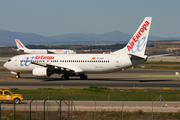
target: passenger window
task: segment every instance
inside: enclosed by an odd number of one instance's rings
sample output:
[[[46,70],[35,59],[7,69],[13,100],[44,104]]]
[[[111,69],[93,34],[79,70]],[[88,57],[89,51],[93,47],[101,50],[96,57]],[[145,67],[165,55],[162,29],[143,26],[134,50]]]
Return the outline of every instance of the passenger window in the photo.
[[[11,95],[11,93],[7,91],[5,91],[5,95]]]
[[[3,93],[3,91],[0,91],[0,95],[4,94]]]

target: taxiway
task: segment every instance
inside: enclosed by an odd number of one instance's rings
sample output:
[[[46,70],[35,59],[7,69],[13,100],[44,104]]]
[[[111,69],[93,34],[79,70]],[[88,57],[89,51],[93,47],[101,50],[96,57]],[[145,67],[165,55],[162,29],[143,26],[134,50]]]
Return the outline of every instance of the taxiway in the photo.
[[[36,77],[34,76],[30,73],[23,73],[21,74],[21,78],[17,79],[16,80],[15,75],[10,74],[10,72],[0,72],[0,88],[11,88],[26,89],[47,88],[86,88],[92,86],[93,86],[122,89],[133,89],[131,88],[138,89],[180,89],[180,76],[175,75],[175,72],[177,72],[177,70],[159,70],[139,69],[129,69],[127,70],[115,73],[103,74],[88,74],[88,80],[79,80],[79,77],[70,78],[70,80],[60,80],[61,76],[59,75],[53,75],[50,77],[42,78],[44,77]]]

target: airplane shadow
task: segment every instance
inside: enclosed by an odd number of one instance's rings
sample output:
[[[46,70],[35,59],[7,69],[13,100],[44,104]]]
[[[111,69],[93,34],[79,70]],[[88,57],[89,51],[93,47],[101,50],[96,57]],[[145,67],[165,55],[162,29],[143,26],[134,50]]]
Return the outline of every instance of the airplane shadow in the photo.
[[[141,78],[141,80],[137,78],[93,78],[93,79],[91,78],[86,80],[82,80],[77,78],[71,78],[68,80],[63,80],[60,78],[48,78],[34,77],[23,77],[26,79],[33,79],[42,80],[47,82],[54,81],[123,81],[121,82],[125,81],[128,82],[126,81],[133,82],[131,81],[136,82],[164,82],[169,81],[173,81],[175,80],[165,79],[167,80],[163,79],[156,79],[158,80],[154,79],[154,80],[146,78],[147,79],[142,78],[144,79]]]

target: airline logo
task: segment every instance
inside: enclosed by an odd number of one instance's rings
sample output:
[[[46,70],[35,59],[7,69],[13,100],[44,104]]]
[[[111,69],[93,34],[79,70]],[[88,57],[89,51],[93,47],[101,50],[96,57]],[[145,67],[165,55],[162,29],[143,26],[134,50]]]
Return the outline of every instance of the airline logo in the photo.
[[[22,60],[21,59],[20,65],[22,66],[26,66],[26,67],[30,65],[32,60],[50,60],[54,59],[54,56],[47,56],[41,55],[43,56],[40,55],[36,55],[38,56],[26,57]]]
[[[18,42],[18,47],[20,48],[24,48],[24,47],[19,40],[16,40],[17,44]]]
[[[132,37],[132,41],[130,42],[129,43],[127,46],[128,51],[131,52],[129,51],[133,48],[137,41],[140,41],[138,40],[145,31],[147,31],[147,27],[148,27],[150,23],[147,21],[145,21],[145,22],[140,29],[136,35]],[[142,37],[142,39],[143,39],[143,38]]]
[[[43,56],[38,55],[40,56],[36,56],[34,59],[40,60],[39,59],[43,60],[47,59],[48,60],[54,59],[54,56],[47,56],[41,55]]]
[[[145,48],[146,44],[146,37],[145,35],[142,39],[137,41],[137,45],[134,45],[131,51],[132,53],[136,53],[136,51],[139,52],[143,50]]]

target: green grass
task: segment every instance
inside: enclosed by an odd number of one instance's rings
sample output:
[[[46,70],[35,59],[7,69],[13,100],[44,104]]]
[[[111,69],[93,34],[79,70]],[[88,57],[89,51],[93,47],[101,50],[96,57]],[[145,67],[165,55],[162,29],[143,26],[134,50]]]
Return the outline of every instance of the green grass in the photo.
[[[155,66],[151,65],[153,66],[146,66],[143,68],[140,67],[142,66],[136,66],[135,68],[148,69],[165,69],[176,70],[180,70],[180,66]]]
[[[9,58],[0,58],[0,60],[9,60]]]
[[[124,120],[151,120],[152,118],[152,113],[150,112],[144,112],[141,110],[140,110],[136,112],[131,112],[125,111],[123,112],[123,116]],[[107,112],[102,111],[100,112],[97,111],[96,114],[96,119],[99,120],[121,120],[122,118],[122,112],[111,111]],[[178,111],[174,113],[158,113],[154,112],[153,114],[153,118],[154,120],[175,119],[180,119],[180,114]],[[93,120],[94,118],[94,112],[84,111],[76,111],[78,112],[73,111],[73,115],[77,116],[72,120]],[[3,119],[1,120],[13,120],[14,118],[14,113],[9,111],[5,111],[7,112],[2,112],[1,118]],[[34,112],[31,112],[31,116],[32,120],[42,120],[44,119],[44,115],[42,111],[38,111],[37,114],[37,118],[36,116],[36,112],[32,111]],[[45,113],[46,119],[56,120],[57,112],[58,111],[51,112],[53,111],[49,111],[47,117],[47,112]],[[23,110],[22,112],[16,111],[16,112],[16,119],[19,120],[25,120],[25,114]],[[61,120],[67,120],[68,118],[63,116],[67,116],[67,112],[62,110],[61,117],[62,115]],[[26,120],[30,120],[30,114],[27,110],[26,113]],[[69,119],[71,119],[71,116],[69,116]],[[60,119],[58,115],[58,120]]]
[[[180,62],[172,62],[160,61],[147,61],[144,63],[142,64],[171,64],[175,65],[176,64],[180,64]]]
[[[61,100],[63,97],[66,101],[67,100],[69,96],[70,98],[77,93],[77,95],[72,99],[77,100],[93,101],[98,93],[100,93],[98,97],[97,98],[98,101],[107,101],[108,99],[108,93],[110,96],[110,101],[121,101],[124,94],[126,94],[124,100],[127,101],[150,101],[152,100],[152,96],[154,93],[154,100],[156,100],[160,95],[160,93],[165,100],[166,101],[180,101],[180,90],[158,90],[146,89],[142,90],[136,89],[112,89],[93,87],[88,87],[90,88],[80,89],[71,88],[69,89],[54,89],[50,88],[38,89],[19,89],[15,88],[13,89],[9,89],[14,93],[20,94],[24,95],[26,100],[30,100],[32,99],[31,96],[38,100],[46,99],[48,96],[49,93],[49,99],[52,100]]]
[[[141,77],[180,77],[179,75],[138,75]]]

